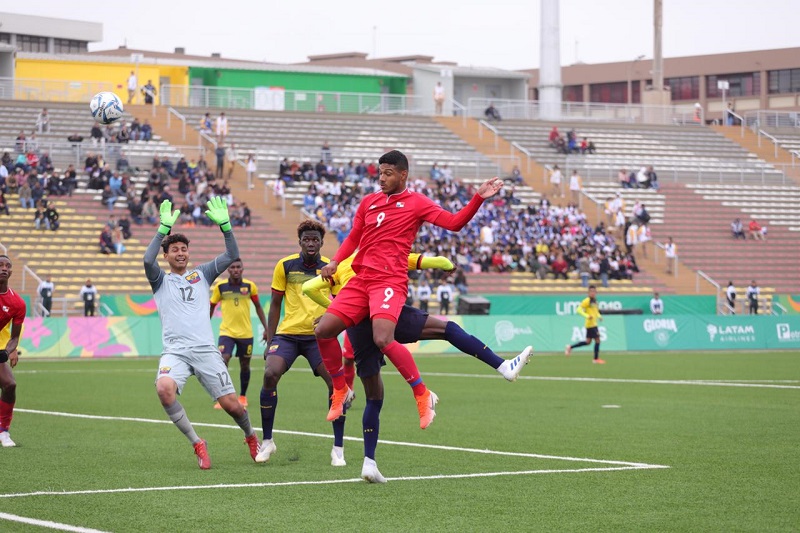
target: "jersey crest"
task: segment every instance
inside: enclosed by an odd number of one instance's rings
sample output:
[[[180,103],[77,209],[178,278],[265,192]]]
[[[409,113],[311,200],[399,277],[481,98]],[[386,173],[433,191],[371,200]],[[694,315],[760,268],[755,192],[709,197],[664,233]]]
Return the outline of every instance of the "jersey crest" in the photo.
[[[187,276],[185,276],[186,281],[190,284],[194,284],[199,282],[201,278],[200,277],[199,273],[197,271],[193,271],[192,273]]]

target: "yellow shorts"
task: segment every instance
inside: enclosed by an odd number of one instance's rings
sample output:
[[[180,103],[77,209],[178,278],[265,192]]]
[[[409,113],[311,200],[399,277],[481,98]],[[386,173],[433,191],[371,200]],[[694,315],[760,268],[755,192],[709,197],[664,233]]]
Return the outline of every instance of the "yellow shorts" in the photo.
[[[0,349],[4,349],[10,340],[12,323],[10,321],[6,326],[6,327],[0,330]],[[22,331],[19,337],[22,338]],[[24,329],[24,323],[23,325],[23,331]]]

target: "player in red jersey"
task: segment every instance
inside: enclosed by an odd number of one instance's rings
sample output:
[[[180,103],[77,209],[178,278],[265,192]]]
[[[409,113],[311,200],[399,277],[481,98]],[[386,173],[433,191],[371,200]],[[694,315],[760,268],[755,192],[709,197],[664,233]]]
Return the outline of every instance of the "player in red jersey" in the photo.
[[[330,282],[339,262],[358,250],[352,265],[357,275],[345,286],[320,320],[315,332],[324,363],[333,380],[334,388],[328,421],[341,417],[344,403],[349,395],[342,364],[342,351],[337,338],[338,334],[369,316],[372,322],[374,343],[393,363],[413,389],[420,417],[420,427],[424,430],[434,419],[437,396],[425,387],[409,350],[393,338],[396,322],[407,296],[407,258],[420,226],[428,222],[452,231],[460,231],[477,212],[484,200],[496,194],[504,183],[496,177],[484,182],[469,203],[457,213],[450,213],[422,194],[410,191],[406,187],[408,176],[408,159],[395,149],[379,158],[379,184],[382,191],[364,196],[355,214],[352,229],[332,260],[319,274]]]
[[[11,447],[16,446],[8,432],[13,416],[13,410],[16,398],[16,383],[11,369],[17,364],[18,360],[17,346],[19,341],[26,312],[26,305],[23,299],[18,294],[8,287],[8,281],[12,273],[12,264],[10,258],[5,255],[0,255],[0,332],[4,331],[7,325],[11,322],[10,335],[6,343],[4,338],[0,340],[0,404],[0,444],[4,447]]]

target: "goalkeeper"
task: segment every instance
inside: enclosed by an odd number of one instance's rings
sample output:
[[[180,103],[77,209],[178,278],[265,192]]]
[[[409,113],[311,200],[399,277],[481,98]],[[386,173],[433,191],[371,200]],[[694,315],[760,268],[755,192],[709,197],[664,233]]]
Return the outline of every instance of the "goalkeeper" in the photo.
[[[243,431],[251,458],[255,459],[259,444],[245,408],[239,403],[228,371],[216,345],[209,316],[211,283],[239,256],[238,246],[232,231],[227,205],[220,196],[208,200],[205,215],[220,227],[225,240],[226,252],[208,262],[189,269],[189,240],[182,234],[169,234],[180,212],[173,212],[171,202],[165,199],[160,206],[160,225],[157,233],[145,252],[144,267],[147,279],[152,288],[162,324],[163,350],[155,383],[159,400],[170,419],[192,444],[201,469],[209,469],[211,465],[206,442],[198,436],[189,420],[183,407],[177,399],[189,377],[195,375],[202,386],[236,422]],[[164,272],[157,263],[158,248],[163,249],[163,257],[169,265],[169,272]]]

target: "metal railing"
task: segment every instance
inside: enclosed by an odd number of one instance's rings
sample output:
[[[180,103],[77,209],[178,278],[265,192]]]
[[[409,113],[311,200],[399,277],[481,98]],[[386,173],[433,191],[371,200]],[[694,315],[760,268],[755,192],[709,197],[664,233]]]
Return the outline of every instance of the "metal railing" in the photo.
[[[499,139],[499,133],[497,129],[486,121],[484,120],[479,120],[478,124],[479,124],[478,130],[480,139],[483,139],[483,129],[485,128],[494,134],[494,147],[496,151],[498,149]]]
[[[169,107],[167,114],[167,127],[171,129],[171,116],[175,115],[177,119],[181,121],[182,140],[185,141],[186,139],[186,118],[172,107]]]
[[[744,112],[743,123],[746,127],[755,128],[753,129],[770,127],[779,128],[800,128],[800,112],[760,110]]]
[[[651,106],[639,104],[613,104],[586,102],[562,102],[559,112],[560,117],[557,121],[594,121],[651,124],[690,125],[704,125],[704,114],[701,109],[698,115],[696,108],[692,105]],[[543,120],[540,101],[484,98],[469,98],[466,111],[471,118],[483,117],[489,105],[494,105],[502,119]]]
[[[773,142],[774,146],[774,156],[777,160],[778,154],[778,150],[780,143],[778,139],[772,135],[763,130],[759,128],[757,132],[758,138],[758,146],[761,147],[762,141],[762,136],[766,137]]]
[[[0,99],[60,102],[81,102],[88,103],[95,94],[102,91],[109,91],[114,92],[115,84],[110,82],[65,80],[49,80],[5,77],[0,77]]]
[[[788,164],[741,164],[728,161],[720,162],[721,167],[716,170],[708,170],[700,168],[670,169],[656,168],[659,183],[673,182],[708,183],[732,183],[788,184],[794,184],[793,178],[787,176],[787,169],[794,167],[796,163]],[[604,182],[619,183],[618,174],[621,167],[630,169],[647,165],[640,164],[625,164],[611,165],[599,168],[583,156],[577,155],[571,155],[566,157],[566,164],[562,172],[567,176],[574,169],[579,169],[584,182]],[[800,166],[800,151],[797,156]],[[595,166],[586,166],[590,164]]]
[[[26,292],[26,283],[29,287],[30,283],[27,278],[32,278],[35,285],[34,290],[42,283],[42,279],[29,267],[27,265],[23,265],[23,269],[21,290]]]
[[[530,151],[529,151],[516,141],[511,141],[511,146],[526,156],[527,160],[526,172],[530,174],[531,162],[533,157]]]
[[[701,280],[711,285],[715,288],[716,296],[715,304],[715,308],[718,313],[721,291],[721,286],[709,276],[701,270],[696,270],[696,293],[700,293]]]

